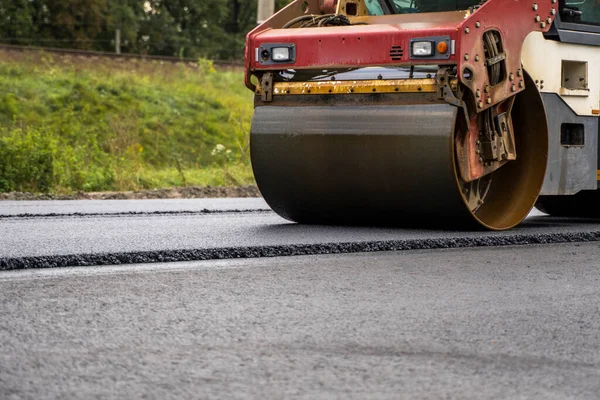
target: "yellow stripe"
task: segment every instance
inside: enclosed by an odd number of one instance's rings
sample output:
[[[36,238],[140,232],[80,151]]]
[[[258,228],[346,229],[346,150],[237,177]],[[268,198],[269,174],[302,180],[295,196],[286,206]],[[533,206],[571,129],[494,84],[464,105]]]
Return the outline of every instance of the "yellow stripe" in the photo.
[[[597,173],[597,180],[599,180],[600,182],[600,170],[598,170]]]
[[[423,79],[376,80],[354,81],[329,81],[307,82],[275,82],[273,90],[273,95],[307,95],[348,94],[385,93],[436,93],[438,88],[435,78],[425,78]],[[457,89],[457,79],[451,79],[450,84],[453,91]],[[258,85],[256,92],[257,94],[261,94],[261,89]]]

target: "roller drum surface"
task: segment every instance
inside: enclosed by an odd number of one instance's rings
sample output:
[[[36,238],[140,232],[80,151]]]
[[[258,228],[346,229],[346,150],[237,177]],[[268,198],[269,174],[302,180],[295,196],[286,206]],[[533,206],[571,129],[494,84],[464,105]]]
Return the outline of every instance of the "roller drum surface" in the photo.
[[[387,105],[361,105],[293,106],[263,105],[256,107],[251,130],[251,158],[256,181],[263,196],[272,209],[286,219],[302,223],[390,225],[422,227],[433,226],[454,229],[470,229],[480,227],[491,229],[507,229],[519,223],[533,207],[543,180],[547,151],[546,127],[535,128],[524,113],[526,107],[544,106],[524,96],[515,107],[515,121],[518,159],[496,171],[485,204],[475,212],[471,212],[463,199],[455,165],[454,139],[458,108],[445,103],[428,101],[421,104]]]

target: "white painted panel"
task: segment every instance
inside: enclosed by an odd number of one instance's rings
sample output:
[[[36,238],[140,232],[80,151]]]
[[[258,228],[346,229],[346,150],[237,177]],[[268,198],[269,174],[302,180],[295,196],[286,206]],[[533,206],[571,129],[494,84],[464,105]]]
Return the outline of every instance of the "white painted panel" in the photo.
[[[538,86],[542,92],[558,93],[573,110],[580,116],[589,116],[594,115],[593,110],[600,110],[600,46],[590,46],[575,44],[563,43],[551,40],[546,40],[541,32],[533,32],[525,39],[522,55],[523,65],[534,80],[538,81]],[[588,82],[589,94],[582,90],[572,91],[562,89],[562,60],[577,61],[584,61],[588,63]]]

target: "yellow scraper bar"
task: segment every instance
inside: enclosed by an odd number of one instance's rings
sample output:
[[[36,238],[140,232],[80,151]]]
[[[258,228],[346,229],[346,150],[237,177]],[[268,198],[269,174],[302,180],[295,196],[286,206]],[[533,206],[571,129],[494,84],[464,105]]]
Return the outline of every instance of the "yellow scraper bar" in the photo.
[[[434,93],[438,91],[438,86],[434,78],[424,78],[420,79],[377,80],[351,81],[326,81],[304,82],[276,82],[273,86],[273,95],[316,95],[339,94],[356,94],[379,93]],[[457,90],[458,80],[453,78],[450,82],[450,86],[453,91]],[[261,95],[261,87],[257,86],[256,93]]]

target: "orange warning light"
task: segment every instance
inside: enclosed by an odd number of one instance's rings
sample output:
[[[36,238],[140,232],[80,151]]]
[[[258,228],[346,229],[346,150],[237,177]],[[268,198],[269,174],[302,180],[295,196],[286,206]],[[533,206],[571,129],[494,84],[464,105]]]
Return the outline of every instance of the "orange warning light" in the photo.
[[[448,46],[446,42],[444,41],[442,41],[437,44],[437,51],[442,54],[445,54],[448,50]]]

